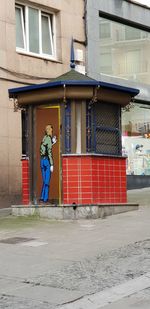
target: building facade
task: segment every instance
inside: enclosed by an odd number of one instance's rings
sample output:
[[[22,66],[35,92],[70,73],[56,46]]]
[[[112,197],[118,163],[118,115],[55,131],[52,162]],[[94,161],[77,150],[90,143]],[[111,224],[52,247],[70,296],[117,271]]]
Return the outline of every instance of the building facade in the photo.
[[[8,95],[8,89],[21,86],[36,84],[48,81],[57,76],[62,74],[68,70],[70,61],[70,48],[72,36],[74,39],[75,55],[77,62],[77,68],[80,70],[84,69],[84,47],[83,43],[85,39],[83,14],[84,12],[84,2],[81,0],[76,1],[72,0],[60,0],[56,1],[52,0],[12,1],[6,0],[2,0],[0,4],[0,24],[1,28],[0,37],[0,81],[1,79],[0,94],[1,98],[0,105],[0,167],[1,171],[0,190],[0,207],[4,207],[13,204],[20,200],[21,192],[21,156],[24,151],[23,147],[22,138],[24,135],[24,116],[23,109],[14,113],[14,106],[15,100],[9,100]]]
[[[86,55],[87,63],[86,69],[89,75],[94,78],[103,81],[137,88],[141,91],[130,104],[128,108],[122,110],[122,134],[123,154],[128,156],[127,162],[128,188],[133,188],[145,186],[150,186],[150,97],[150,63],[149,59],[150,49],[150,21],[149,17],[150,11],[150,5],[149,1],[109,0],[105,1],[87,0],[87,31],[86,35],[88,39],[87,51]]]
[[[1,148],[0,157],[1,178],[0,185],[0,208],[20,201],[21,191],[21,158],[24,153],[24,142],[26,138],[24,129],[25,125],[24,111],[20,110],[14,113],[15,99],[8,99],[8,89],[23,86],[44,83],[68,71],[70,60],[70,44],[73,36],[76,65],[76,69],[82,73],[86,72],[91,77],[97,80],[140,89],[140,93],[130,105],[128,109],[122,109],[123,153],[128,156],[127,165],[127,172],[130,187],[136,186],[136,181],[150,185],[150,110],[149,106],[150,100],[150,63],[149,59],[150,43],[150,33],[149,6],[139,5],[140,1],[114,0],[76,0],[48,0],[16,1],[2,0],[0,4],[0,22],[1,26],[0,41],[0,74],[1,83],[0,92],[1,96],[0,109],[0,144]]]

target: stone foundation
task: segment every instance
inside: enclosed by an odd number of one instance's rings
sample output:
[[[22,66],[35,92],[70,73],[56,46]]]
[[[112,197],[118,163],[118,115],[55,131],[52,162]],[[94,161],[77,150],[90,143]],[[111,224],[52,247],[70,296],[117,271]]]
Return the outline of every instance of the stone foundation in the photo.
[[[68,220],[89,219],[93,219],[104,218],[108,216],[117,214],[138,209],[139,204],[119,204],[115,205],[109,204],[103,204],[99,205],[69,205],[55,206],[49,205],[43,206],[39,205],[33,206],[35,205],[31,205],[28,207],[22,205],[16,206],[12,206],[12,215],[17,216],[38,216],[42,218],[47,218],[57,220]]]

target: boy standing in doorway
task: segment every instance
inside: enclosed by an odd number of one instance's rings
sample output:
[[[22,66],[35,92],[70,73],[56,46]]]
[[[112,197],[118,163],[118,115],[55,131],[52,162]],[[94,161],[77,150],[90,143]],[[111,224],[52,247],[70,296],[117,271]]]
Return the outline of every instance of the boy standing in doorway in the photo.
[[[56,136],[53,136],[53,128],[51,124],[48,124],[45,129],[45,134],[41,143],[40,150],[40,154],[41,158],[40,163],[41,170],[43,182],[40,199],[40,201],[47,202],[48,202],[49,196],[49,190],[51,175],[54,169],[54,165],[52,153],[52,147],[57,141]]]

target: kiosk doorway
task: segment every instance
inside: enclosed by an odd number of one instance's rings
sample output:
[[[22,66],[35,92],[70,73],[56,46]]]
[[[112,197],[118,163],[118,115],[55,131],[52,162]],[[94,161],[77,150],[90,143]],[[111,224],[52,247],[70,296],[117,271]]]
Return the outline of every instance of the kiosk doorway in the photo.
[[[36,183],[37,198],[40,199],[40,196],[43,182],[42,177],[40,165],[40,146],[43,138],[45,134],[45,129],[47,125],[52,125],[53,129],[53,136],[57,136],[57,142],[53,145],[52,150],[52,155],[54,163],[54,170],[51,174],[50,182],[49,197],[49,203],[52,204],[60,204],[60,130],[59,132],[60,126],[60,110],[59,106],[49,106],[47,107],[38,107],[36,110],[36,146],[37,168],[37,185]]]

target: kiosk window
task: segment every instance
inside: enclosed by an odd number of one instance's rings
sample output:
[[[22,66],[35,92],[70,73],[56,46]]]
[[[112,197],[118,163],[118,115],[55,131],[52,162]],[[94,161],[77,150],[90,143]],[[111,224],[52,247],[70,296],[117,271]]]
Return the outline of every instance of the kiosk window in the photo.
[[[119,155],[121,155],[121,143],[120,120],[120,106],[115,104],[107,104],[99,103],[97,102],[89,112],[88,110],[87,117],[87,122],[88,126],[87,133],[87,152],[92,152],[104,154]]]

